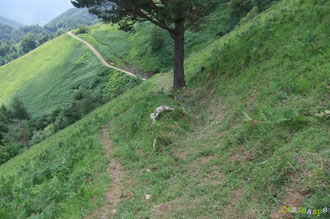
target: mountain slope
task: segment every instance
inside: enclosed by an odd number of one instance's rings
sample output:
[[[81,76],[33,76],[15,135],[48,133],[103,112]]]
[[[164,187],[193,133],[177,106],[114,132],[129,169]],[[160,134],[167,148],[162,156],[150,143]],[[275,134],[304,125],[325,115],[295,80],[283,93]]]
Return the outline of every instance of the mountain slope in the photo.
[[[260,15],[251,18],[230,33],[187,57],[186,64],[188,88],[181,91],[169,91],[172,74],[159,74],[137,87],[104,105],[82,120],[71,126],[0,167],[0,176],[7,176],[0,181],[0,216],[15,215],[66,218],[82,218],[103,205],[106,191],[113,188],[113,179],[106,174],[107,164],[104,146],[100,140],[101,130],[111,121],[109,133],[114,149],[111,157],[120,161],[126,171],[120,202],[116,206],[114,217],[125,218],[149,217],[154,218],[268,218],[290,217],[307,218],[305,214],[288,215],[280,212],[283,207],[300,207],[311,209],[322,209],[329,206],[329,120],[325,111],[329,109],[328,99],[329,95],[329,31],[328,27],[330,4],[327,0],[309,1],[285,0]],[[176,109],[160,117],[153,127],[149,115],[160,105],[169,105]],[[328,213],[321,213],[319,218],[328,218]]]
[[[130,33],[118,30],[116,25],[109,24],[95,25],[75,32],[83,39],[87,41],[97,49],[108,62],[114,62],[117,66],[139,74],[144,74],[151,75],[155,73],[170,71],[172,67],[173,51],[173,42],[167,31],[158,28],[147,22],[136,24],[134,33]],[[215,11],[208,16],[204,18],[206,22],[202,26],[202,31],[198,32],[194,32],[187,30],[185,38],[185,55],[188,56],[194,51],[198,51],[214,40],[232,30],[237,22],[230,17],[230,6],[226,3],[219,4]]]
[[[5,18],[0,16],[0,23],[6,25],[16,28],[18,28],[22,26],[21,24],[15,21]]]
[[[69,101],[71,94],[76,82],[74,78],[79,81],[92,77],[94,73],[84,74],[80,73],[82,69],[92,69],[98,68],[102,73],[102,67],[89,51],[79,43],[67,36],[63,36],[49,42],[28,54],[0,68],[0,77],[4,79],[0,83],[1,90],[0,97],[0,103],[7,103],[12,97],[16,95],[22,99],[26,104],[29,111],[34,115],[39,115],[43,113],[49,112],[55,108],[66,99]],[[71,81],[67,79],[67,84],[63,84],[63,78],[70,77]],[[67,98],[58,100],[58,94]],[[75,74],[73,70],[80,65],[80,69],[77,69]],[[83,64],[87,62],[91,64]],[[87,55],[81,55],[85,53]]]
[[[99,20],[96,16],[89,13],[88,9],[84,9],[72,8],[55,18],[46,25],[47,28],[54,28],[67,30],[68,29],[74,29],[78,28],[79,25],[85,25],[89,26],[99,22]]]
[[[38,117],[42,115],[49,114],[57,108],[68,105],[72,102],[73,96],[80,90],[87,90],[95,97],[100,95],[104,96],[111,95],[109,89],[110,83],[119,84],[128,82],[128,77],[118,73],[114,70],[107,69],[87,47],[82,43],[66,35],[63,35],[50,41],[26,55],[4,66],[0,67],[0,76],[2,79],[0,82],[0,104],[4,103],[8,104],[13,97],[17,96],[22,100],[33,117]]]

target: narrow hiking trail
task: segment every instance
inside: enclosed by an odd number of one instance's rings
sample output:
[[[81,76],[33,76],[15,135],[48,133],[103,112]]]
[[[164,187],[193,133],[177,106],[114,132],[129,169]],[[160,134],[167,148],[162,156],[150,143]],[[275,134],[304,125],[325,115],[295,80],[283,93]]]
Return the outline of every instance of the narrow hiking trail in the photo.
[[[67,33],[69,36],[84,43],[97,57],[103,65],[109,68],[117,70],[122,72],[128,75],[136,78],[137,76],[134,74],[125,70],[121,69],[107,63],[103,57],[101,55],[91,44],[75,35],[72,31],[71,31]],[[148,80],[144,78],[140,78],[145,81],[146,80]]]
[[[103,219],[112,218],[117,212],[116,208],[118,203],[123,199],[131,198],[131,195],[123,196],[123,191],[121,182],[124,178],[126,174],[120,162],[112,158],[113,151],[112,142],[110,139],[108,127],[109,128],[112,122],[110,122],[103,127],[101,137],[101,141],[104,146],[106,150],[106,156],[110,162],[106,171],[108,176],[110,176],[111,183],[111,187],[107,191],[104,196],[105,196],[105,202],[102,207],[93,211],[90,215],[84,218],[90,219],[97,218]],[[100,54],[91,44],[75,35],[72,31],[66,33],[71,37],[84,43],[97,57],[103,65],[109,68],[117,70],[122,72],[130,76],[137,78],[138,77],[134,74],[125,70],[121,69],[107,63],[103,57]],[[140,78],[145,81],[145,78]]]
[[[110,178],[111,182],[111,186],[105,194],[105,202],[103,206],[99,209],[95,210],[92,214],[85,218],[98,218],[103,219],[112,218],[115,213],[117,212],[116,207],[118,202],[123,198],[122,196],[123,192],[121,182],[126,174],[121,164],[116,160],[111,158],[112,152],[113,154],[112,142],[110,139],[108,127],[111,125],[111,122],[104,126],[101,137],[101,141],[106,149],[107,155],[108,160],[111,161],[107,169],[107,173]]]

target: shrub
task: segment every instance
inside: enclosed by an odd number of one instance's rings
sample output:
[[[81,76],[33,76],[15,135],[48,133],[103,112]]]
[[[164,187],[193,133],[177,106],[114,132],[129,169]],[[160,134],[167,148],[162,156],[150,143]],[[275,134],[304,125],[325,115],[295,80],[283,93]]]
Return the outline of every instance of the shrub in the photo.
[[[26,53],[27,53],[32,50],[36,48],[37,47],[37,43],[33,34],[28,34],[27,36],[23,38],[22,43],[21,41],[20,46],[23,52]]]
[[[154,27],[151,33],[150,38],[150,44],[153,51],[156,51],[163,47],[165,39],[163,31],[159,28],[158,27]]]
[[[276,2],[280,0],[231,0],[230,2],[231,14],[232,18],[237,21],[244,17],[256,6],[259,11],[259,12],[263,11],[270,7],[273,2]]]
[[[0,165],[6,162],[12,158],[16,156],[21,153],[23,146],[23,145],[17,142],[9,142],[11,143],[6,143],[6,144],[2,146],[0,144]]]
[[[13,99],[12,110],[12,117],[15,119],[22,120],[29,119],[30,117],[29,113],[28,113],[26,108],[23,102],[16,97]]]
[[[87,26],[84,25],[80,25],[77,31],[76,30],[76,34],[81,34],[88,33],[89,32]]]
[[[258,13],[258,7],[256,6],[252,8],[252,9],[246,16],[241,19],[240,24],[244,24],[253,19]]]
[[[37,144],[41,142],[47,138],[48,137],[52,135],[53,133],[53,132],[49,130],[51,129],[44,129],[46,130],[35,131],[37,130],[33,131],[33,135],[30,142],[31,142],[32,145]]]

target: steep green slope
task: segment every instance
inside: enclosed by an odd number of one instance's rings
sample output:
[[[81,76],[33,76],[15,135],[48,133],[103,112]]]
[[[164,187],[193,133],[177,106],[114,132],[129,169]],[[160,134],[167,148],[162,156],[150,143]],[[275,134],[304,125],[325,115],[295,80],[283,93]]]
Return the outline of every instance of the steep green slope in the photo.
[[[119,203],[117,216],[127,218],[139,217],[164,218],[277,218],[285,215],[280,211],[284,207],[300,207],[311,209],[322,209],[330,205],[329,174],[329,116],[325,112],[329,107],[329,83],[330,65],[329,28],[328,30],[330,5],[328,1],[305,1],[291,0],[284,1],[197,53],[192,54],[186,61],[186,70],[189,74],[188,84],[190,88],[181,92],[158,94],[141,103],[135,105],[129,112],[122,115],[113,122],[110,135],[117,147],[116,157],[122,161],[128,171],[128,178],[134,179],[134,185],[126,185],[125,190],[133,193],[135,198]],[[156,127],[151,127],[149,115],[160,103],[174,105],[179,111],[183,107],[188,111],[187,115],[177,114],[168,114],[161,119]],[[146,194],[151,194],[151,201],[142,200]],[[296,218],[306,218],[305,214],[297,214]],[[329,214],[322,214],[320,218],[327,218]],[[158,143],[152,147],[155,137]],[[164,95],[165,99],[158,101]],[[173,104],[173,98],[177,103]]]
[[[154,28],[152,24],[146,23],[145,24],[136,25],[136,33],[129,33],[118,30],[116,26],[108,25],[93,26],[89,28],[89,33],[81,34],[79,36],[93,45],[105,58],[109,62],[113,62],[118,66],[134,70],[137,72],[141,71],[150,72],[159,72],[162,68],[171,66],[172,53],[170,48],[168,45],[156,53],[153,52],[150,43],[150,34]],[[160,33],[165,36],[159,40],[164,40],[167,35],[161,31]],[[162,43],[168,43],[167,41]]]
[[[25,56],[6,65],[0,68],[0,78],[3,78],[0,82],[0,103],[7,103],[12,97],[17,96],[24,102],[33,117],[51,113],[56,108],[67,105],[72,102],[74,94],[79,90],[83,89],[88,90],[93,96],[102,95],[111,95],[108,90],[109,84],[114,83],[119,84],[127,79],[124,77],[120,77],[115,71],[110,70],[103,66],[93,53],[82,43],[66,35],[64,35],[49,42]]]
[[[0,98],[1,103],[8,101],[24,84],[40,74],[43,71],[53,64],[63,60],[68,57],[71,51],[75,47],[71,45],[75,43],[78,45],[74,40],[70,40],[68,36],[63,36],[45,44],[45,45],[40,48],[21,58],[7,65],[0,68],[1,81],[0,82],[1,91]]]
[[[181,91],[169,91],[171,78],[169,74],[161,74],[108,103],[77,123],[0,167],[0,176],[5,176],[0,183],[0,215],[31,216],[66,218],[80,218],[89,214],[93,209],[103,205],[102,196],[113,182],[106,175],[105,150],[100,141],[101,129],[112,120],[109,131],[115,152],[112,156],[123,164],[126,173],[124,187],[121,201],[115,206],[117,218],[277,218],[284,215],[280,212],[283,206],[319,209],[330,206],[329,200],[329,118],[324,112],[329,109],[329,62],[330,54],[328,29],[330,4],[327,0],[308,1],[285,0],[201,50],[190,55],[186,60],[186,69],[188,73],[188,88]],[[175,111],[164,115],[151,127],[150,113],[157,107],[165,104],[174,107]],[[297,218],[310,217],[304,214],[296,214]],[[328,214],[322,213],[319,218],[328,218]],[[152,196],[148,201],[144,197],[148,194]]]
[[[158,84],[165,82],[167,77],[161,76],[145,83],[123,95],[111,101],[82,120],[60,132],[42,143],[33,147],[22,155],[16,157],[0,167],[1,188],[0,189],[0,216],[4,217],[12,215],[24,217],[31,216],[32,214],[44,217],[69,218],[78,218],[89,213],[91,209],[101,204],[101,200],[108,184],[109,177],[104,173],[107,163],[105,155],[104,147],[100,142],[99,134],[104,125],[124,111],[130,108],[132,104],[138,102],[155,91]],[[16,183],[23,183],[20,191],[16,190]],[[93,197],[98,197],[97,202],[90,202]]]
[[[173,41],[167,32],[147,22],[136,24],[134,33],[129,33],[118,30],[116,25],[96,25],[88,28],[86,33],[81,33],[79,36],[90,43],[105,57],[106,61],[115,63],[115,65],[125,68],[137,73],[152,73],[167,72],[172,68],[173,50]],[[230,9],[229,5],[224,3],[219,5],[213,13],[204,19],[206,21],[202,26],[202,31],[198,32],[186,31],[185,53],[187,57],[194,51],[198,51],[202,48],[207,45],[213,40],[223,35],[232,30],[237,21],[230,19]]]

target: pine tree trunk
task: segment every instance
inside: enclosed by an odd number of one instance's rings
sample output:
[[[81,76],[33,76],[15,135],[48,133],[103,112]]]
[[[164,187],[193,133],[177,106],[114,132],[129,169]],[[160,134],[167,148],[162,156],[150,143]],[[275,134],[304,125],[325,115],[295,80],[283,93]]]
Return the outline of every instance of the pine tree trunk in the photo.
[[[174,53],[174,89],[180,89],[186,86],[185,82],[184,67],[184,42],[185,36],[184,38],[185,33],[184,20],[180,20],[175,23],[175,32],[172,36],[175,42]]]

